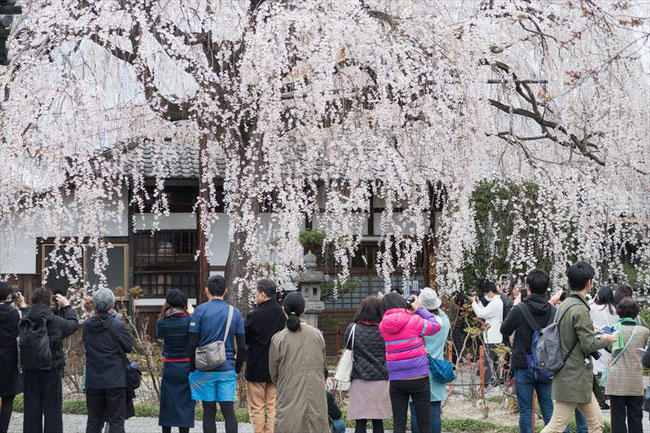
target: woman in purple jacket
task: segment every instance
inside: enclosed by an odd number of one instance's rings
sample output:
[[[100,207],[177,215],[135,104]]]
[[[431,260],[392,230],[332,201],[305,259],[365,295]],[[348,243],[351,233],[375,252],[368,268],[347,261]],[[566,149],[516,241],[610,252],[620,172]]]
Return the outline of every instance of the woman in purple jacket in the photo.
[[[429,380],[429,365],[423,337],[433,335],[440,330],[440,325],[429,311],[419,306],[419,302],[417,298],[409,305],[401,295],[393,292],[385,295],[382,301],[386,311],[379,327],[386,344],[386,356],[390,387],[390,395],[393,413],[394,433],[402,433],[406,431],[407,414],[410,397],[412,399],[417,417],[419,432],[424,433],[431,433],[431,414]]]

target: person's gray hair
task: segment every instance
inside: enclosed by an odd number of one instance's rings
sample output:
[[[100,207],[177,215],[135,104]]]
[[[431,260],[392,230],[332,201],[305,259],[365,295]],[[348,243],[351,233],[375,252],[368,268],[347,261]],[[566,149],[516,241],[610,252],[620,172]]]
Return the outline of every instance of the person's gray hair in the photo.
[[[93,296],[93,301],[95,305],[95,309],[99,312],[106,312],[110,311],[113,307],[115,302],[115,297],[113,293],[110,289],[105,288],[101,288],[96,291]]]

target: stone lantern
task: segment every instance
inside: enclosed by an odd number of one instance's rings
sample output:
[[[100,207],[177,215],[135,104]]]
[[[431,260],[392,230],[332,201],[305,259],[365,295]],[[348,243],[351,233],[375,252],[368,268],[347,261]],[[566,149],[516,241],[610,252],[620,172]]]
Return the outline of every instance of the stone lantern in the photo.
[[[317,269],[317,260],[315,255],[310,251],[304,256],[303,261],[305,269],[296,280],[299,292],[303,295],[306,303],[305,314],[305,318],[313,327],[318,327],[318,315],[324,311],[324,303],[321,299],[323,285],[328,279],[323,272]]]

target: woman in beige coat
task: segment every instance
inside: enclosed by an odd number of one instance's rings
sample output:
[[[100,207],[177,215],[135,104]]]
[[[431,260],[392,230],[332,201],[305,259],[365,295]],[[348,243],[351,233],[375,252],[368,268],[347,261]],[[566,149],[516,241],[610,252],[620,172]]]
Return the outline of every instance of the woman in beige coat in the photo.
[[[325,354],[325,341],[320,331],[301,320],[305,307],[305,300],[300,293],[290,293],[284,301],[284,311],[287,316],[287,327],[273,336],[269,353],[269,367],[271,379],[277,389],[275,433],[326,433],[330,431],[328,418],[326,392],[323,372],[327,368]]]

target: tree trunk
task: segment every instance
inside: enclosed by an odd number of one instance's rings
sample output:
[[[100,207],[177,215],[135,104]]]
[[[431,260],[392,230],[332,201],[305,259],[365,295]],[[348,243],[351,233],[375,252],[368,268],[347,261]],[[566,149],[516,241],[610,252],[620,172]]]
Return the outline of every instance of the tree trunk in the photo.
[[[235,234],[235,240],[229,244],[229,252],[226,264],[225,274],[226,284],[229,290],[227,298],[228,302],[237,307],[243,313],[250,311],[250,306],[248,302],[251,288],[245,283],[240,291],[242,284],[241,279],[245,278],[250,264],[250,257],[243,249],[246,239],[246,233],[240,232]]]

